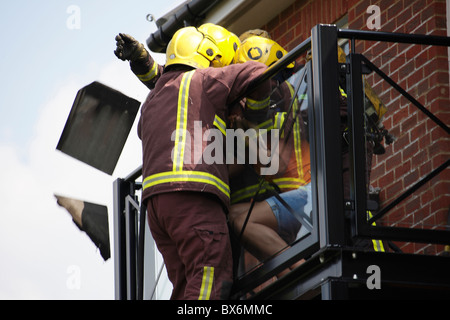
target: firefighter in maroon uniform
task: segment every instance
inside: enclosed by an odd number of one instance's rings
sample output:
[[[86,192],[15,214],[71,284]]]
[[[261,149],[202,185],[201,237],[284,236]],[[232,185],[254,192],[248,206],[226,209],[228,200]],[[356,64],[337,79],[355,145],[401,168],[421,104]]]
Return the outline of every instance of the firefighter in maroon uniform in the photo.
[[[194,27],[185,27],[175,33],[167,48],[165,68],[143,105],[139,122],[138,133],[143,145],[143,199],[147,204],[150,228],[158,248],[162,254],[173,286],[172,299],[214,299],[227,298],[232,281],[232,257],[226,217],[230,201],[227,166],[224,161],[211,162],[204,158],[210,146],[226,136],[203,139],[213,132],[225,133],[228,105],[245,92],[249,84],[267,68],[262,63],[249,63],[218,68],[209,68],[209,66],[221,67],[221,53],[215,41]],[[270,89],[270,82],[252,94],[253,99],[265,98]],[[220,158],[219,150],[215,149],[215,161]],[[200,142],[192,135],[201,132]]]
[[[272,78],[272,89],[269,104],[252,103],[247,100],[247,110],[243,113],[248,125],[267,130],[277,129],[281,131],[278,143],[279,153],[273,156],[279,158],[279,171],[272,176],[263,176],[273,184],[261,183],[261,177],[257,177],[252,169],[247,166],[243,168],[239,175],[233,176],[230,183],[232,193],[231,200],[233,205],[230,214],[230,223],[235,233],[242,236],[241,240],[245,248],[257,258],[262,261],[286,248],[295,240],[302,225],[294,215],[303,212],[307,199],[307,187],[299,188],[309,184],[311,179],[310,166],[309,144],[306,138],[306,130],[300,114],[301,100],[297,97],[293,98],[296,93],[294,88],[286,79],[301,68],[293,61],[287,68]],[[276,42],[266,37],[251,34],[242,41],[235,57],[235,63],[243,63],[247,61],[259,61],[270,67],[288,53]],[[281,196],[295,211],[291,212],[272,195],[279,190]],[[250,257],[245,256],[246,265],[251,266],[252,262]],[[249,217],[249,209],[255,199],[256,201]],[[247,221],[245,231],[241,234],[243,227]],[[277,191],[269,191],[276,186]],[[308,229],[302,228],[302,234]],[[278,274],[283,275],[287,270]]]

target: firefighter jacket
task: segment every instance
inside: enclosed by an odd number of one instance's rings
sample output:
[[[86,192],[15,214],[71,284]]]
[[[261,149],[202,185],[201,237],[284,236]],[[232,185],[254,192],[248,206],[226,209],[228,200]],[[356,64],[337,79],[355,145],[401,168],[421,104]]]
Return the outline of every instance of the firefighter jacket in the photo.
[[[267,105],[247,104],[246,118],[253,122],[257,122],[257,128],[269,130],[276,129],[280,130],[279,137],[280,153],[280,165],[279,172],[273,176],[265,178],[273,182],[276,186],[278,192],[286,192],[307,184],[311,182],[310,164],[309,143],[307,139],[307,134],[303,119],[299,109],[307,96],[302,96],[293,99],[291,107],[291,102],[292,98],[295,94],[295,90],[288,81],[279,82],[274,80],[272,82],[273,89],[270,98],[270,111]],[[243,170],[240,175],[233,176],[231,183],[231,198],[232,204],[249,201],[258,191],[258,196],[256,200],[260,201],[274,194],[270,191],[274,187],[266,183],[260,184],[260,179],[253,169],[246,166]],[[260,118],[260,114],[264,114],[264,118]]]
[[[302,117],[300,108],[302,103],[307,99],[303,96],[293,98],[296,91],[288,81],[280,83],[279,90],[274,93],[279,94],[278,101],[282,101],[281,106],[273,116],[273,128],[280,129],[280,142],[285,145],[284,155],[281,150],[280,158],[286,161],[285,167],[280,168],[280,174],[274,177],[273,181],[280,189],[283,192],[289,191],[310,183],[311,179],[310,164],[310,150],[305,125]],[[292,106],[290,104],[293,99]]]
[[[249,62],[242,64],[229,66],[222,68],[210,68],[185,71],[171,69],[161,75],[142,107],[138,128],[138,134],[142,141],[143,149],[143,200],[155,194],[178,191],[190,191],[205,192],[217,196],[225,206],[229,207],[230,195],[227,164],[224,157],[221,158],[220,152],[224,153],[226,129],[226,121],[228,114],[228,106],[243,95],[251,82],[263,73],[267,66],[257,62]],[[268,81],[251,93],[251,98],[264,100],[270,92],[270,82]],[[213,148],[221,145],[217,140],[222,140],[222,149]],[[214,157],[212,163],[205,155]],[[214,138],[209,136],[214,132]]]
[[[164,67],[160,65],[152,58],[149,53],[148,59],[144,61],[140,60],[137,62],[130,61],[130,67],[133,73],[137,76],[140,81],[150,89],[154,88],[157,81],[163,72]]]

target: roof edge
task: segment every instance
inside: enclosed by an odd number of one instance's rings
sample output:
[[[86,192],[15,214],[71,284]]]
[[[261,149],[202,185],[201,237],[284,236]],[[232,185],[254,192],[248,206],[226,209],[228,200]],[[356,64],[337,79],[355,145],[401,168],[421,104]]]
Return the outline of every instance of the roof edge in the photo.
[[[154,52],[160,53],[164,53],[169,42],[176,31],[181,28],[187,26],[196,26],[198,22],[205,18],[205,15],[216,5],[224,0],[193,0],[186,3],[177,9],[171,16],[166,14],[163,18],[159,19],[160,23],[157,31],[150,35],[146,42],[149,49]],[[164,20],[167,15],[167,21]]]

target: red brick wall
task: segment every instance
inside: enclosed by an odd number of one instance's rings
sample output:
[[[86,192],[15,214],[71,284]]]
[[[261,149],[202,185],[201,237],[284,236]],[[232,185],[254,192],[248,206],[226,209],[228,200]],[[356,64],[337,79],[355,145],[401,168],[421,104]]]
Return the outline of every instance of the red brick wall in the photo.
[[[372,75],[367,78],[389,109],[385,116],[384,125],[398,139],[391,145],[386,147],[386,154],[373,157],[372,185],[381,188],[380,198],[384,206],[449,158],[450,154],[450,141],[446,133],[409,102],[378,77]],[[369,5],[378,5],[381,13],[381,31],[420,34],[446,35],[446,0],[371,0],[298,0],[264,27],[279,44],[290,50],[308,37],[313,26],[319,23],[333,23],[347,14],[350,29],[369,30],[366,23],[371,14],[366,12]],[[428,109],[450,126],[449,72],[447,48],[358,41],[355,50],[362,53]],[[449,168],[395,208],[391,212],[384,220],[385,224],[409,227],[428,228],[446,224],[450,203],[450,172]],[[418,244],[399,244],[405,252],[423,252],[431,254],[439,254],[444,247]]]
[[[333,23],[343,16],[347,13],[347,0],[298,0],[275,18],[262,28],[268,31],[275,40],[288,51],[292,49],[297,45],[310,36],[311,29],[317,24],[322,23]]]
[[[389,109],[384,122],[387,129],[397,137],[397,142],[387,147],[386,154],[374,157],[372,180],[372,185],[381,187],[381,199],[385,205],[394,199],[449,158],[450,154],[450,141],[446,133],[415,107],[378,77],[372,76],[368,79]],[[378,43],[366,41],[357,42],[356,50],[363,53],[381,69],[429,110],[449,125],[450,113],[448,52],[446,47],[436,47],[400,44]],[[366,22],[370,14],[366,13],[367,7],[372,4],[379,6],[381,14],[381,31],[417,34],[447,35],[446,26],[446,1],[431,0],[401,1],[385,1],[349,0],[348,5],[349,28],[367,30]],[[388,224],[408,227],[427,228],[446,224],[450,201],[450,175],[448,170],[434,179],[392,210],[385,220]],[[444,247],[410,243],[402,245],[404,251],[413,252],[439,253]]]

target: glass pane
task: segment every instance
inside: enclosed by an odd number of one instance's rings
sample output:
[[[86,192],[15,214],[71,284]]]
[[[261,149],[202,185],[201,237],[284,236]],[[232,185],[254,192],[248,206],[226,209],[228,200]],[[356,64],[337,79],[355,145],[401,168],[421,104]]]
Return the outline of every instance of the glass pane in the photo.
[[[277,170],[266,175],[262,174],[258,176],[253,173],[242,173],[260,168],[245,169],[237,175],[232,175],[230,179],[232,208],[231,215],[239,213],[239,219],[231,219],[234,231],[238,242],[245,244],[239,259],[238,277],[241,276],[259,266],[265,261],[280,253],[297,241],[308,235],[312,228],[311,217],[311,192],[310,183],[311,179],[308,128],[308,104],[306,74],[306,68],[301,67],[294,70],[287,70],[289,74],[285,81],[280,80],[280,75],[274,77],[269,106],[262,114],[245,113],[245,118],[250,128],[257,128],[259,137],[267,130],[267,142],[272,160],[278,162]],[[241,237],[241,229],[245,223],[245,228]],[[260,147],[262,140],[258,140],[258,147]],[[257,200],[252,205],[252,199]],[[248,216],[248,222],[244,223]]]
[[[367,108],[374,105],[366,98],[366,110],[371,111],[366,114],[368,132],[367,137],[372,141],[368,153],[373,153],[370,180],[372,198],[379,198],[380,210],[387,207],[446,162],[450,151],[449,135],[414,104],[398,91],[393,88],[374,72],[366,77],[366,88],[372,88],[374,93],[386,108],[380,108],[377,116],[375,108]],[[365,56],[404,89],[425,108],[448,125],[449,86],[448,71],[448,60],[444,51],[436,47],[415,45],[391,44],[382,54],[374,56],[369,53]],[[450,229],[448,220],[450,199],[449,192],[449,169],[448,167],[390,209],[383,217],[376,222],[379,225],[419,229]],[[405,252],[422,252],[436,254],[442,252],[443,246],[403,243],[395,243]],[[381,116],[381,121],[373,121]]]

